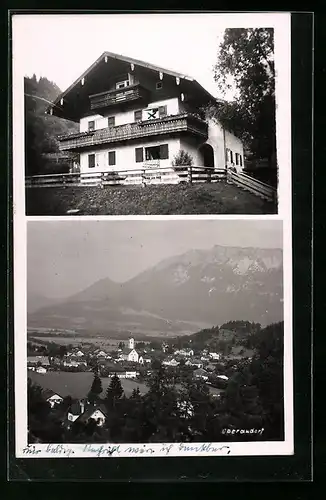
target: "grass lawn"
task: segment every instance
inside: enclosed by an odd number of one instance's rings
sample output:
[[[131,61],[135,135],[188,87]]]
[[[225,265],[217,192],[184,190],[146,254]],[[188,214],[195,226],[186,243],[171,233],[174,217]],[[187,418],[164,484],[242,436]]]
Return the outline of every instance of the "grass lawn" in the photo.
[[[50,389],[57,393],[63,397],[70,395],[71,397],[79,399],[86,397],[91,387],[93,379],[93,373],[89,372],[81,372],[77,373],[69,372],[52,372],[50,371],[44,374],[40,374],[29,370],[28,375],[34,383],[36,383],[44,389]],[[143,383],[129,379],[120,379],[126,396],[129,397],[132,393],[133,389],[139,387],[141,393],[144,394],[148,391],[148,387]],[[102,395],[103,397],[112,378],[101,378],[103,390]]]
[[[197,214],[270,214],[277,213],[277,207],[273,203],[265,201],[260,198],[233,185],[221,182],[212,184],[202,184],[188,185],[184,184],[174,185],[127,186],[114,186],[102,188],[98,187],[32,188],[26,188],[26,215],[67,215],[68,210],[78,210],[75,215],[174,215]]]

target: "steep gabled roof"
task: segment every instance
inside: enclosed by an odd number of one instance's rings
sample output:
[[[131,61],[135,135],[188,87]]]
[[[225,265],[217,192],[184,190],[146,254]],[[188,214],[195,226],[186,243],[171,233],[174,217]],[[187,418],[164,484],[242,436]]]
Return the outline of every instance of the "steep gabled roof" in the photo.
[[[100,64],[104,60],[111,59],[131,64],[154,71],[163,73],[170,76],[191,82],[194,87],[203,94],[205,94],[206,98],[210,100],[217,101],[214,97],[192,77],[184,74],[143,61],[119,54],[106,51],[101,54],[101,55],[87,70],[64,91],[56,99],[51,106],[47,107],[46,113],[48,113],[51,108],[59,108],[60,101],[68,94]]]

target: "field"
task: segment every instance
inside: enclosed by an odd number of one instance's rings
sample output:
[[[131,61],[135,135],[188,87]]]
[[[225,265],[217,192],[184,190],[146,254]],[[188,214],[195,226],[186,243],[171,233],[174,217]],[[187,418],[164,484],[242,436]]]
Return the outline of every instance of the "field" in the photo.
[[[48,372],[44,374],[39,374],[32,371],[28,371],[28,375],[32,381],[38,384],[45,389],[50,389],[64,397],[70,395],[71,397],[79,399],[87,396],[93,380],[93,373],[89,372],[81,372],[77,373],[69,372]],[[138,387],[141,393],[145,394],[148,390],[147,386],[142,383],[128,379],[120,379],[126,396],[129,397],[134,389]],[[110,378],[102,378],[103,396],[111,380]]]
[[[34,383],[38,384],[45,389],[50,389],[64,397],[69,395],[74,398],[79,399],[87,396],[93,380],[93,373],[89,372],[81,372],[77,373],[69,372],[48,372],[44,374],[36,373],[32,371],[28,371],[28,375]],[[148,387],[143,383],[129,379],[120,379],[126,396],[129,397],[134,389],[138,387],[142,395],[148,393]],[[111,378],[101,378],[103,390],[102,394],[103,396],[110,382]],[[222,391],[219,389],[213,387],[209,387],[211,395],[219,395]]]
[[[213,184],[175,185],[126,186],[100,187],[30,188],[26,188],[26,215],[66,215],[69,210],[76,210],[76,215],[150,215],[217,214],[268,214],[277,213],[277,207],[273,203],[265,201],[260,198],[233,185],[221,182]]]
[[[91,344],[99,348],[109,348],[116,349],[121,339],[117,339],[96,337],[87,337],[77,336],[73,337],[55,336],[39,336],[31,334],[28,336],[28,340],[34,341],[38,341],[41,345],[43,340],[43,342],[53,342],[62,345],[67,345],[80,346],[84,345]],[[126,339],[122,341],[126,343]]]

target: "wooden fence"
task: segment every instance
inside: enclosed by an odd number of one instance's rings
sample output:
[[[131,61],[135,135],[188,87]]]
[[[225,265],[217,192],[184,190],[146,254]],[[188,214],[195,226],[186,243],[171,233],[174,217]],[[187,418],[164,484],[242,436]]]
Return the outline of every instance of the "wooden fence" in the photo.
[[[78,186],[82,187],[91,186],[129,185],[170,184],[176,184],[181,182],[196,183],[216,182],[226,179],[226,173],[225,169],[215,169],[211,167],[207,167],[195,166],[183,168],[179,167],[157,167],[153,166],[148,168],[130,169],[111,172],[98,172],[38,175],[26,177],[26,187],[30,188],[35,187],[57,187]]]
[[[277,190],[274,188],[243,173],[238,173],[228,170],[227,173],[227,181],[264,199],[275,202],[277,198]]]
[[[168,167],[152,166],[147,168],[129,169],[113,172],[75,173],[40,175],[32,176],[26,178],[26,187],[30,188],[37,187],[60,187],[77,186],[82,187],[93,186],[97,186],[101,187],[119,185],[142,185],[144,186],[152,184],[177,184],[181,182],[186,182],[191,184],[226,181],[269,201],[276,201],[277,195],[276,189],[245,174],[239,173],[224,169],[215,169],[211,167],[194,166],[190,167]]]

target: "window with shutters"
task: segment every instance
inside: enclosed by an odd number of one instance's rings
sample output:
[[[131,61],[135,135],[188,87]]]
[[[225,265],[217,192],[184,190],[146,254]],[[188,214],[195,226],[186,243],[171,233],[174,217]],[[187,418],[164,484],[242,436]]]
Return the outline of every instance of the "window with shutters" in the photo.
[[[94,131],[95,129],[95,121],[89,121],[88,124],[88,131]]]
[[[108,162],[109,166],[114,165],[116,165],[116,151],[110,151],[108,154]]]
[[[161,106],[158,108],[159,116],[159,117],[163,117],[167,115],[167,106],[165,105],[166,106]]]
[[[95,154],[89,154],[88,157],[88,167],[90,168],[94,168],[95,166]]]
[[[143,162],[144,158],[143,157],[143,148],[135,148],[135,159],[136,163]]]
[[[136,110],[138,111],[134,111],[134,121],[141,121],[142,119],[142,110]]]
[[[114,127],[115,125],[115,116],[112,116],[108,117],[108,127]]]

